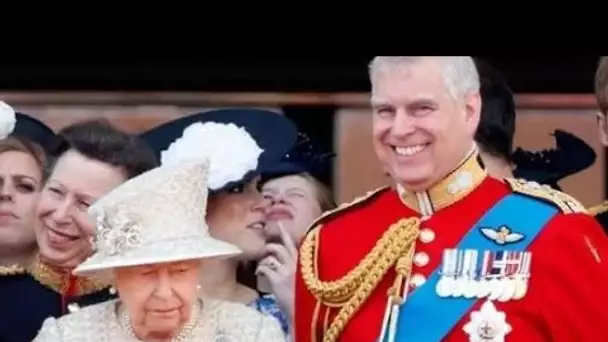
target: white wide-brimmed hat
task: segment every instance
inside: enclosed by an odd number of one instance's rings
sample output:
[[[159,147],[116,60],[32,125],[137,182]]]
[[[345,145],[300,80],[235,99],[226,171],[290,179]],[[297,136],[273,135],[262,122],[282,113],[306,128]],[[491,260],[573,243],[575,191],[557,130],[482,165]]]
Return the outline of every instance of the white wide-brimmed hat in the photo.
[[[122,267],[233,255],[241,253],[238,247],[210,237],[205,219],[208,194],[207,180],[210,163],[206,160],[198,160],[157,167],[122,184],[95,202],[89,209],[89,213],[96,223],[96,233],[93,242],[95,252],[74,270],[74,275],[101,276],[100,272]]]

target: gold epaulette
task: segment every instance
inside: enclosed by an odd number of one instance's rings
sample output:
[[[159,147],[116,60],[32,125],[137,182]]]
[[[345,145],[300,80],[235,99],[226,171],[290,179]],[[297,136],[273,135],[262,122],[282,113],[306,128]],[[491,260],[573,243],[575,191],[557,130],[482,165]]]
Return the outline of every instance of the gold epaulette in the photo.
[[[0,276],[8,276],[13,275],[24,274],[27,272],[26,268],[22,266],[17,264],[12,264],[14,265],[6,266],[0,266]]]
[[[542,185],[535,182],[522,179],[507,178],[505,180],[511,188],[513,192],[525,195],[548,202],[559,208],[561,212],[566,214],[573,213],[588,213],[587,209],[577,200],[573,197],[565,193],[552,188],[548,185]]]
[[[605,201],[601,203],[592,207],[588,208],[588,211],[591,215],[596,216],[602,214],[607,211],[608,211],[608,201]]]
[[[376,195],[389,188],[389,186],[384,186],[368,192],[365,195],[354,198],[352,201],[342,203],[335,208],[324,212],[316,219],[313,222],[309,227],[308,232],[309,232],[315,227],[329,218],[348,209],[354,208],[356,206],[363,203],[368,200],[372,198]]]

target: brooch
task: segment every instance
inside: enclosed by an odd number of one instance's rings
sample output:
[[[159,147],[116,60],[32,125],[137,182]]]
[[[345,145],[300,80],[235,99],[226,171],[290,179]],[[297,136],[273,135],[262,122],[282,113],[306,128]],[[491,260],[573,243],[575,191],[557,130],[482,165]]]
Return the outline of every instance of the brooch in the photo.
[[[506,315],[504,312],[498,311],[491,301],[486,301],[478,311],[473,311],[470,316],[471,320],[462,328],[469,336],[469,341],[474,342],[504,342],[505,336],[511,332],[512,328],[506,321]]]

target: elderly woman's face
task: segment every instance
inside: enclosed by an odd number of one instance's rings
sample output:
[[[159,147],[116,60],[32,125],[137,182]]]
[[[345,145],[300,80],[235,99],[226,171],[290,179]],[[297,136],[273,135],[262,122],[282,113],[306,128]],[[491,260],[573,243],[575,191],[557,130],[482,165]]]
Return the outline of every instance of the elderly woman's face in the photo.
[[[263,187],[262,193],[272,203],[267,208],[267,232],[269,236],[269,240],[279,240],[280,234],[276,224],[279,222],[284,226],[289,233],[293,241],[297,244],[304,235],[309,226],[321,213],[321,207],[317,199],[316,192],[313,184],[305,178],[298,175],[291,175],[274,179],[265,183]]]
[[[200,264],[198,260],[119,268],[115,270],[115,285],[121,300],[124,304],[132,326],[137,337],[141,339],[149,339],[170,340],[190,318],[192,314],[192,309],[196,304]]]
[[[52,173],[43,190],[37,209],[38,221],[36,225],[36,234],[41,256],[47,261],[59,267],[72,268],[76,266],[92,253],[92,247],[89,241],[94,232],[94,227],[87,213],[88,207],[100,197],[125,181],[125,177],[121,169],[88,158],[76,152],[68,151],[57,162]]]
[[[26,153],[18,151],[11,151],[0,154],[0,249],[7,251],[15,251],[30,246],[35,246],[36,239],[33,226],[35,214],[35,208],[40,195],[43,173],[40,166],[32,156]]]
[[[247,184],[233,189],[224,193],[217,194],[210,198],[207,213],[207,221],[209,226],[210,234],[216,238],[233,244],[240,248],[243,252],[240,258],[249,259],[256,259],[261,256],[265,243],[265,207],[267,203],[259,191],[259,181],[257,179]]]

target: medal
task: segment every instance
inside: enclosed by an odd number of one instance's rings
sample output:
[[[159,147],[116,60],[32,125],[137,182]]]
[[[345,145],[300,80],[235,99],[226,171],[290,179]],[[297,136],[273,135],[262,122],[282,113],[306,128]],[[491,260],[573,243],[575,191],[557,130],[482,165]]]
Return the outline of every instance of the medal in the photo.
[[[513,298],[517,300],[523,298],[527,292],[528,286],[528,280],[530,276],[531,256],[532,258],[531,252],[524,252],[522,256],[522,261],[521,266],[518,272],[515,276],[514,283],[514,288],[515,286]]]
[[[448,283],[452,280],[446,277],[442,277],[438,282],[436,286],[436,292],[440,297],[445,298],[451,296],[450,289],[452,285]]]
[[[465,253],[465,274],[466,280],[464,284],[463,294],[465,298],[472,298],[476,297],[478,289],[477,272],[477,268],[478,250],[466,250]]]
[[[487,279],[491,265],[491,252],[487,250],[483,252],[483,258],[480,272],[479,273],[479,278],[477,282],[477,286],[476,295],[477,298],[484,298],[488,296],[491,292],[489,282],[489,280]]]
[[[490,295],[491,291],[489,280],[484,279],[480,281],[479,281],[477,286],[477,290],[476,297],[481,299],[486,297]]]
[[[514,298],[516,293],[516,276],[522,269],[523,259],[524,253],[517,251],[498,251],[494,252],[489,252],[489,257],[484,262],[484,267],[488,267],[484,278],[489,279],[488,284],[489,292],[487,295],[489,300],[507,301]]]
[[[502,279],[494,278],[489,281],[490,294],[489,292],[488,299],[493,301],[498,299],[502,293],[504,287]]]
[[[515,295],[516,279],[517,274],[521,272],[522,268],[523,260],[523,252],[518,252],[511,251],[507,252],[506,263],[503,281],[503,293],[496,299],[502,302],[505,302],[509,300],[514,299]]]
[[[503,284],[502,287],[503,287],[501,295],[496,299],[501,302],[505,302],[510,300],[514,298],[515,292],[515,279],[509,278],[502,281]]]
[[[440,278],[436,286],[436,294],[443,298],[448,297],[453,293],[455,272],[457,264],[457,250],[453,249],[444,249],[442,257],[442,268],[440,274]]]
[[[456,298],[461,297],[470,299],[475,298],[487,298],[492,301],[504,302],[523,298],[527,292],[531,257],[530,252],[516,251],[491,251],[487,250],[482,252],[471,249],[464,250],[454,249],[446,249],[443,253],[443,260],[439,280],[436,286],[436,294],[443,298],[452,297]]]
[[[465,257],[464,259],[465,254],[463,250],[456,250],[456,268],[454,280],[452,284],[451,295],[453,297],[462,297],[466,286],[466,280],[464,272],[465,264]]]
[[[528,286],[527,281],[519,279],[516,279],[514,284],[515,288],[513,299],[518,300],[524,297],[527,292],[528,288]]]

